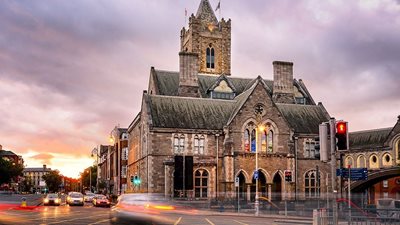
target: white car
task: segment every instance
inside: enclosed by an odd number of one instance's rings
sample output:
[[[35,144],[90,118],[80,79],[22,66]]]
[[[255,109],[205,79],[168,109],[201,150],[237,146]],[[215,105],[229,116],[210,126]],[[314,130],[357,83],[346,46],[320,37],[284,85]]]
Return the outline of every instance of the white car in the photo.
[[[92,202],[94,197],[97,196],[93,193],[86,193],[86,195],[84,197],[84,201],[87,202]]]
[[[71,206],[72,205],[78,205],[83,206],[84,204],[84,197],[82,193],[76,192],[70,192],[67,197],[66,202],[67,204]]]

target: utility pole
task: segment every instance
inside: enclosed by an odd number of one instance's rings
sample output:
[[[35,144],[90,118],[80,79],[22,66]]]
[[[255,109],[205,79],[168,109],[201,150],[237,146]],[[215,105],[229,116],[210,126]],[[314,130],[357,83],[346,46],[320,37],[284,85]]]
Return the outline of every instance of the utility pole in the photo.
[[[335,118],[330,118],[329,125],[330,123],[330,130],[331,150],[331,162],[330,160],[331,166],[331,179],[333,195],[333,205],[332,203],[333,211],[333,225],[338,225],[338,219],[337,204],[336,200],[337,196],[336,181],[336,170],[337,166],[336,157],[336,136],[335,138],[336,130],[336,122]]]

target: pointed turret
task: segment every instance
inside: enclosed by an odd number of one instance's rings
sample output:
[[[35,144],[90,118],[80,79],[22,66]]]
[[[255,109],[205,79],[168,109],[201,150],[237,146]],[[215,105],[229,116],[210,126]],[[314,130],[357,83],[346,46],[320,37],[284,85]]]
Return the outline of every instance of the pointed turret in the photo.
[[[205,22],[205,23],[209,24],[211,23],[215,25],[218,24],[218,21],[210,4],[208,0],[201,0],[196,16],[196,18],[201,20],[201,22]]]
[[[231,75],[231,21],[229,18],[227,21],[222,18],[218,21],[212,8],[208,0],[201,0],[196,16],[192,14],[189,18],[189,26],[187,30],[184,26],[181,31],[181,52],[189,52],[198,54],[198,72],[208,74],[219,75],[223,74],[227,76]]]

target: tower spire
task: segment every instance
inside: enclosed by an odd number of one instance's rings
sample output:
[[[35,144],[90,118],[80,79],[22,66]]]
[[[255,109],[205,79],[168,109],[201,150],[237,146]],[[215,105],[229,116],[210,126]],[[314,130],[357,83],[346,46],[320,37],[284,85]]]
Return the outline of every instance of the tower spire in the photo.
[[[197,18],[204,22],[216,24],[218,23],[218,21],[214,13],[214,11],[210,4],[211,3],[207,0],[201,0],[196,16],[196,18]]]

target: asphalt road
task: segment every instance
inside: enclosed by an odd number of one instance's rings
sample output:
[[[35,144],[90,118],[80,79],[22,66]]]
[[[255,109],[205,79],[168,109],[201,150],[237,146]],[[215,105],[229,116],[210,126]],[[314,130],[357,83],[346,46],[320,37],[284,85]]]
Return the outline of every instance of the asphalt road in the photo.
[[[54,224],[95,225],[107,225],[112,223],[110,222],[116,219],[112,217],[111,208],[103,208],[93,207],[90,203],[86,203],[85,206],[69,206],[64,203],[60,206],[41,206],[22,208],[16,205],[0,204],[0,224],[14,225],[15,224],[40,225],[45,224]],[[197,215],[179,215],[169,216],[172,225],[262,225],[282,225],[288,223],[282,222],[275,222],[277,218],[272,218],[245,216],[224,215],[224,214],[217,215],[207,214],[201,214]]]
[[[42,202],[42,195],[30,195],[20,196],[16,195],[14,196],[0,196],[0,225],[4,224],[8,225],[21,224],[31,225],[58,224],[69,224],[78,225],[83,224],[88,225],[106,225],[115,223],[115,218],[113,218],[112,209],[108,208],[93,207],[91,203],[87,203],[83,206],[70,206],[65,204],[65,196],[62,196],[62,206],[43,206]],[[185,215],[175,214],[164,216],[173,225],[262,225],[279,225],[288,224],[289,220],[297,220],[297,224],[301,224],[298,218],[282,218],[282,216],[255,217],[252,215],[246,214],[224,213],[217,213],[205,211],[199,211],[198,213],[190,215],[184,214]],[[27,198],[27,207],[21,207],[21,197]],[[310,220],[303,222],[303,224],[310,224]]]

